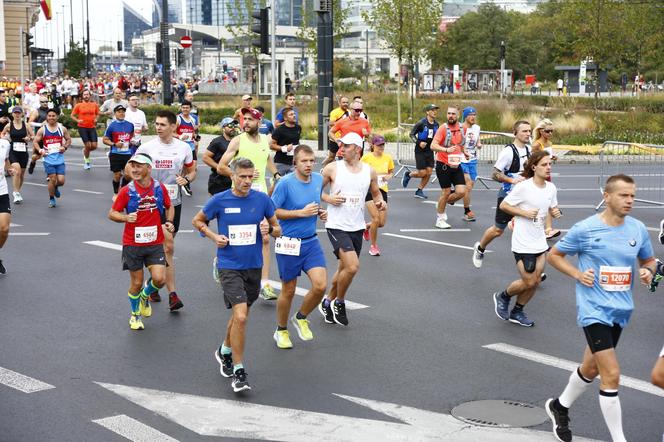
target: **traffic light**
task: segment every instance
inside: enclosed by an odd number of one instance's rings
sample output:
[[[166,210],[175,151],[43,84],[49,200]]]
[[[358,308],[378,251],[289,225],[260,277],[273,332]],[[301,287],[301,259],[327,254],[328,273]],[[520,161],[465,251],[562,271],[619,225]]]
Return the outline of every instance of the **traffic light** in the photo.
[[[122,41],[117,41],[117,51],[120,52],[123,50],[123,45]]]
[[[256,20],[252,22],[251,29],[252,32],[258,34],[260,38],[252,41],[252,45],[260,48],[261,55],[262,54],[270,55],[269,40],[269,27],[268,8],[262,8],[257,11],[253,11],[251,15]]]
[[[25,54],[26,56],[30,54],[30,50],[31,48],[34,44],[33,40],[34,38],[32,34],[26,32],[25,35]]]

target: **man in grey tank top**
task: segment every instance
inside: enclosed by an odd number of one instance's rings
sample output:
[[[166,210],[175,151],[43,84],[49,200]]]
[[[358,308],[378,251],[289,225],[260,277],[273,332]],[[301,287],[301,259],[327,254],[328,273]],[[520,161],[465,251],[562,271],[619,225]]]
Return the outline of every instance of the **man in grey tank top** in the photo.
[[[345,295],[355,275],[359,269],[359,257],[362,245],[362,235],[365,228],[364,214],[366,193],[369,189],[379,211],[385,210],[386,204],[381,195],[377,182],[377,174],[370,166],[360,161],[362,150],[362,137],[355,133],[349,133],[340,139],[343,160],[328,164],[322,171],[324,189],[329,185],[330,191],[321,195],[322,200],[328,203],[328,218],[326,224],[327,233],[338,261],[338,267],[333,277],[330,291],[319,306],[319,311],[324,317],[326,323],[335,323],[347,326],[348,322],[345,306]]]

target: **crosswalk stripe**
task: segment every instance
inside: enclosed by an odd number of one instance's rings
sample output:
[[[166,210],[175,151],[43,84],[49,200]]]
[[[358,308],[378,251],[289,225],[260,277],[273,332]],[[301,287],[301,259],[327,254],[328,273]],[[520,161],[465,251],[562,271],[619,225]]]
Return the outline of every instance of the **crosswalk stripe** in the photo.
[[[11,370],[1,367],[0,368],[0,383],[25,393],[32,393],[55,388],[54,386],[49,384]]]
[[[91,421],[133,442],[178,442],[177,440],[163,433],[126,415],[118,415]]]

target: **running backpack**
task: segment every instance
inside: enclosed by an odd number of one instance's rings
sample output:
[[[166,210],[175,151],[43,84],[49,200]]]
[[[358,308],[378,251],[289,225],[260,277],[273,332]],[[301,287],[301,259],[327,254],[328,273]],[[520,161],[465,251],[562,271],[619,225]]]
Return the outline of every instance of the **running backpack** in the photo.
[[[512,161],[509,168],[506,172],[514,174],[519,172],[521,168],[520,165],[520,158],[517,147],[512,143],[508,145],[512,150],[513,156]],[[526,151],[526,157],[529,158],[530,156],[530,150],[527,145],[525,145]]]

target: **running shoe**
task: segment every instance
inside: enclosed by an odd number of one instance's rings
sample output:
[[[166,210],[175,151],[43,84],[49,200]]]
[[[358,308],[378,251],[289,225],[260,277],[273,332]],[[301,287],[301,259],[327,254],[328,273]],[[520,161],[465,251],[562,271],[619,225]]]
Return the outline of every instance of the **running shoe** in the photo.
[[[28,168],[28,172],[29,174],[33,174],[36,164],[36,162],[35,161],[31,161]]]
[[[161,298],[158,291],[157,291],[148,296],[149,303],[150,302],[154,303],[157,302],[161,302]]]
[[[213,266],[212,275],[214,280],[217,284],[221,284],[220,276],[218,266],[218,258],[216,255],[213,259]]]
[[[222,354],[220,349],[222,348],[218,347],[214,354],[215,358],[220,365],[220,374],[224,377],[229,378],[233,376],[233,369],[232,354]]]
[[[402,178],[401,183],[403,188],[405,188],[407,187],[409,182],[411,179],[409,170],[406,170]]]
[[[332,310],[330,306],[326,306],[324,301],[323,301],[319,304],[318,309],[322,316],[323,315],[325,322],[329,324],[333,324],[334,323],[333,314]]]
[[[268,284],[267,284],[261,289],[260,294],[261,298],[265,300],[274,300],[278,299],[278,295],[277,294],[272,287]]]
[[[528,318],[523,310],[512,310],[509,316],[509,322],[510,322],[526,327],[531,327],[536,323]]]
[[[283,349],[289,349],[293,347],[289,334],[288,330],[275,330],[274,335],[273,333],[273,338],[276,343],[277,347]]]
[[[296,314],[291,317],[291,322],[294,326],[300,339],[304,341],[308,341],[313,340],[314,336],[309,327],[309,321],[306,319],[298,319]]]
[[[545,404],[545,410],[552,422],[553,433],[557,440],[561,442],[572,442],[572,434],[569,425],[570,419],[567,411],[559,411],[553,407],[554,398],[549,398]]]
[[[438,218],[435,224],[435,227],[441,229],[450,229],[451,227],[451,225],[446,222],[443,218]]]
[[[152,308],[150,304],[149,303],[148,299],[142,296],[140,297],[139,306],[139,311],[142,317],[150,317],[152,314]]]
[[[495,307],[495,312],[498,317],[503,320],[507,320],[510,318],[509,309],[509,305],[510,301],[509,297],[505,297],[500,293],[497,292],[493,294],[493,298]]]
[[[193,194],[192,189],[191,191],[190,184],[188,183],[183,186],[182,187],[183,193],[188,196],[191,197]]]
[[[474,266],[478,269],[482,267],[483,260],[484,256],[484,252],[479,251],[480,242],[476,242],[473,247],[473,254],[472,261]]]
[[[664,218],[661,222],[660,220],[660,225],[659,240],[661,244],[664,244]]]
[[[474,222],[476,221],[475,214],[471,211],[470,211],[463,215],[463,220],[469,222]]]
[[[364,241],[370,241],[370,234],[369,229],[367,226],[363,232],[363,237]]]
[[[6,274],[7,272],[7,270],[5,266],[4,265],[2,260],[0,260],[0,274]]]
[[[252,390],[247,380],[247,375],[244,369],[241,368],[234,372],[233,377],[232,386],[235,393],[238,393],[245,390]]]
[[[540,282],[544,282],[547,279],[548,275],[544,272],[543,272],[540,277]]]
[[[656,271],[651,281],[649,288],[651,292],[655,292],[658,286],[658,285],[664,276],[664,271],[663,264],[658,258],[656,261]],[[1,260],[0,262],[0,268],[1,266]]]
[[[557,237],[561,235],[561,231],[557,229],[550,229],[546,235],[546,239],[549,240]]]
[[[14,192],[12,193],[13,197],[13,203],[16,204],[20,204],[20,203],[22,200],[21,196],[19,192]]]
[[[381,253],[379,247],[377,246],[371,245],[369,250],[369,254],[372,256],[380,256]]]
[[[55,191],[54,195],[56,198],[60,198],[61,196],[61,194],[59,190],[59,186],[57,186],[55,187]]]
[[[424,199],[428,199],[428,196],[425,195],[422,189],[417,189],[415,192],[414,196],[415,198]]]
[[[183,307],[183,303],[182,302],[175,292],[171,292],[169,295],[169,308],[171,312],[175,311]]]
[[[129,324],[131,329],[134,330],[144,330],[144,325],[140,316],[138,316],[132,315],[129,320]]]
[[[84,162],[83,169],[86,170],[90,170],[92,168],[91,164],[89,160],[88,160]]]
[[[49,200],[49,207],[52,208],[56,207],[56,202],[55,197],[50,197]]]
[[[349,322],[346,314],[345,303],[337,303],[336,301],[331,303],[333,318],[334,322],[341,325],[347,326]]]

